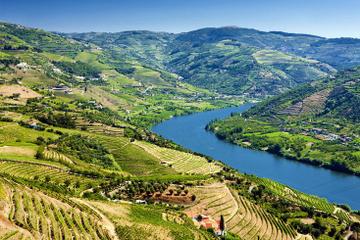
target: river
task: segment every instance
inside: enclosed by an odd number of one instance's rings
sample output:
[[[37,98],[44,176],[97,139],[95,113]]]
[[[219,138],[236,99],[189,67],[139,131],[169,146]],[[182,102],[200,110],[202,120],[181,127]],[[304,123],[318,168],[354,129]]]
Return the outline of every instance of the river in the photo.
[[[337,172],[303,163],[290,160],[262,151],[253,150],[229,143],[219,139],[212,133],[205,130],[205,126],[212,120],[217,119],[222,119],[229,116],[233,112],[242,112],[247,110],[252,104],[245,104],[239,107],[233,107],[198,113],[185,116],[175,117],[169,120],[163,122],[153,127],[152,131],[183,146],[195,152],[201,153],[221,161],[243,173],[253,174],[260,177],[269,178],[294,188],[303,192],[326,198],[332,202],[344,204],[348,204],[353,209],[360,209],[360,177]]]

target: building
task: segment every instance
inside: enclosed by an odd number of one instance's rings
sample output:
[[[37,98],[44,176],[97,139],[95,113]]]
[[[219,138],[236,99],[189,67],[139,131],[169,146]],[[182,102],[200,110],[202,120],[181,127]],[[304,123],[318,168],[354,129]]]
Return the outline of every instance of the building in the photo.
[[[144,200],[136,200],[135,203],[140,204],[146,204],[148,203]]]
[[[224,236],[225,234],[225,224],[223,216],[218,220],[214,220],[211,216],[203,215],[204,214],[200,214],[198,215],[197,215],[192,218],[195,225],[206,229],[213,229],[214,233],[218,236]]]

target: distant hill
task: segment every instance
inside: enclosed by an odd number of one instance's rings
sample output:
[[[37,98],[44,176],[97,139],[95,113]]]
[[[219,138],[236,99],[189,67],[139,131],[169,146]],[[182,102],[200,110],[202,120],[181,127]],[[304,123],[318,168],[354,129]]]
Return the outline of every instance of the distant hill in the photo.
[[[343,118],[355,122],[360,122],[360,68],[357,68],[339,72],[336,77],[308,84],[302,86],[259,104],[254,108],[248,111],[246,115],[277,116],[287,115],[295,117],[309,116],[313,115],[317,117],[338,118]]]
[[[305,34],[299,34],[280,32],[265,32],[251,29],[232,27],[224,27],[220,28],[206,28],[178,34],[160,33],[145,31],[130,31],[115,33],[74,33],[65,35],[76,39],[94,43],[107,49],[111,49],[114,55],[118,54],[143,63],[152,68],[167,70],[180,75],[186,82],[221,93],[238,95],[243,94],[253,97],[262,97],[281,93],[303,83],[310,82],[314,80],[332,75],[338,70],[354,67],[360,64],[360,40],[347,38],[331,39]]]
[[[215,107],[214,100],[217,95],[205,89],[201,89],[187,83],[178,81],[179,76],[166,70],[163,66],[161,58],[164,56],[158,54],[162,45],[171,34],[162,34],[147,32],[131,32],[121,33],[128,37],[123,40],[116,40],[116,35],[110,34],[109,38],[102,33],[98,43],[95,39],[98,34],[94,33],[88,34],[93,38],[95,43],[86,41],[79,37],[77,39],[39,29],[25,27],[20,25],[5,23],[0,23],[0,84],[21,84],[44,91],[56,88],[59,94],[68,94],[65,98],[79,98],[86,101],[94,101],[126,118],[130,119],[138,125],[147,126],[179,114],[190,112],[196,109],[203,110]],[[146,38],[150,47],[146,48],[142,45]],[[114,41],[121,47],[117,47],[111,42]],[[124,46],[131,45],[131,49]],[[229,101],[221,103],[227,105]],[[158,44],[152,49],[154,43]]]
[[[208,128],[216,133],[219,137],[240,145],[266,151],[292,159],[317,165],[339,171],[360,175],[360,149],[359,145],[360,139],[359,123],[360,119],[360,68],[356,68],[339,72],[335,77],[321,80],[299,86],[294,89],[259,103],[241,115],[235,115],[229,118],[209,124]]]
[[[181,49],[191,55],[193,51],[204,52],[204,58],[210,60],[217,56],[229,54],[226,44],[227,40],[187,48],[185,40],[178,44],[179,52],[168,53],[171,45],[175,43],[177,35],[164,33],[130,32],[115,34],[90,33],[77,36],[63,35],[13,24],[0,23],[0,239],[98,239],[111,240],[126,239],[215,240],[222,226],[226,225],[226,239],[314,239],[339,239],[348,234],[348,228],[357,236],[359,216],[348,207],[330,203],[324,199],[306,194],[276,182],[241,173],[213,159],[190,151],[149,131],[149,126],[174,116],[240,104],[242,100],[238,98],[222,98],[220,95],[184,82],[178,74],[169,71],[171,61],[183,59]],[[276,62],[294,67],[298,65],[316,68],[322,63],[270,49],[257,50],[253,47],[238,48],[230,46],[239,65],[252,55],[259,60],[259,67]],[[210,74],[208,63],[199,58],[199,67],[194,66],[194,74],[202,70],[206,76]]]

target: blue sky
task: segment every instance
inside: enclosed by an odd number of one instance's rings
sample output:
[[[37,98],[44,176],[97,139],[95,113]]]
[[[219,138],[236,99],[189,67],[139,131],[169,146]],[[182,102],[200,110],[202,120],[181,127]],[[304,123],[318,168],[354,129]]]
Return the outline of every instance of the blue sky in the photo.
[[[360,0],[131,0],[127,1],[119,0],[63,0],[59,1],[51,0],[0,0],[0,21],[12,22],[53,31],[72,32],[85,32],[90,31],[113,32],[127,30],[137,30],[142,29],[158,31],[179,32],[192,30],[204,27],[223,26],[234,26],[253,28],[264,30],[278,30],[290,32],[307,33],[329,37],[360,37]]]

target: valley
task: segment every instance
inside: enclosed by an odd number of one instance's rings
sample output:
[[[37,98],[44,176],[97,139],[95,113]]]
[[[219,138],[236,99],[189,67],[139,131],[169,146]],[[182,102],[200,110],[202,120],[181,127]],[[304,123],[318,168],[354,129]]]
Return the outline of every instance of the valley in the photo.
[[[344,115],[348,117],[337,135],[348,141],[355,139],[356,131],[357,111],[346,99],[353,99],[357,92],[357,77],[348,81],[348,72],[343,75],[343,88],[336,88],[343,69],[360,63],[356,56],[359,42],[325,38],[309,35],[268,32],[233,27],[207,28],[180,34],[140,31],[129,31],[117,33],[60,33],[0,22],[0,239],[163,239],[188,240],[233,239],[340,239],[360,233],[360,219],[356,204],[357,192],[343,193],[344,199],[331,198],[335,195],[310,192],[306,188],[274,177],[251,172],[256,167],[267,167],[275,162],[271,155],[249,167],[239,165],[252,160],[245,150],[237,155],[240,148],[219,140],[204,127],[211,121],[228,117],[232,111],[248,114],[264,106],[275,98],[267,98],[275,95],[279,98],[304,86],[307,90],[296,95],[308,97],[300,103],[289,100],[279,112],[300,115],[316,108],[325,108],[323,117]],[[292,170],[307,175],[310,167],[289,162],[290,169],[266,169],[280,176]],[[320,168],[310,168],[314,172],[322,174],[326,183],[341,179]],[[356,185],[359,178],[346,175],[333,192],[352,181]],[[327,48],[328,44],[342,52],[344,61],[334,61],[331,49]],[[351,53],[343,48],[344,41],[355,49]],[[346,169],[357,170],[356,160]],[[336,101],[340,101],[346,111],[342,112]],[[264,101],[249,109],[253,104],[244,103]],[[330,130],[322,135],[334,137]],[[334,88],[328,90],[328,79]],[[219,146],[226,146],[224,152]],[[309,53],[319,52],[316,56]]]
[[[334,202],[346,204],[350,205],[353,209],[358,209],[360,206],[357,200],[359,197],[359,191],[357,187],[359,184],[359,179],[357,176],[349,175],[299,162],[290,160],[283,157],[278,157],[273,153],[251,149],[247,144],[237,146],[218,137],[210,131],[205,130],[206,125],[216,119],[219,121],[228,121],[227,118],[232,114],[239,114],[247,111],[253,104],[248,104],[240,107],[228,108],[201,113],[196,113],[192,115],[178,117],[164,122],[154,127],[153,130],[160,135],[196,152],[204,154],[219,160],[245,174],[251,174],[268,179],[271,179],[307,193],[326,198]],[[305,180],[303,176],[308,176]]]

